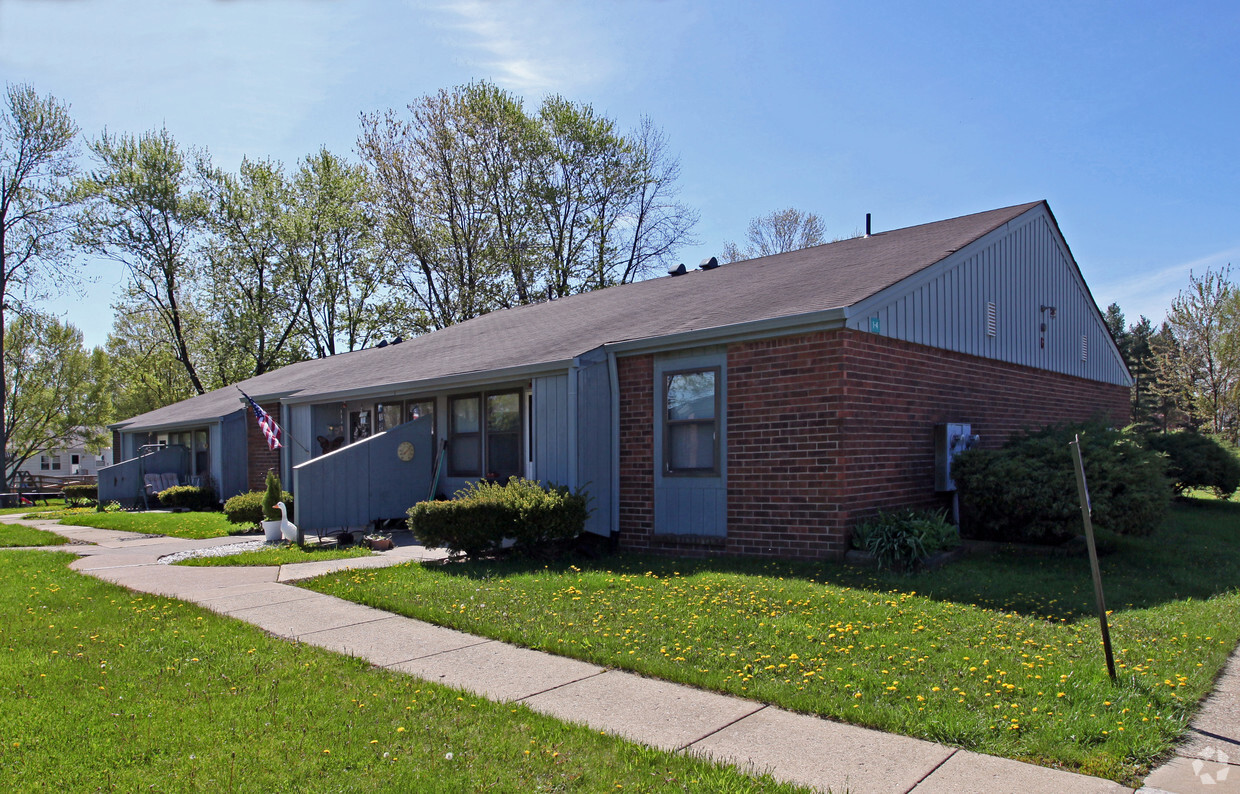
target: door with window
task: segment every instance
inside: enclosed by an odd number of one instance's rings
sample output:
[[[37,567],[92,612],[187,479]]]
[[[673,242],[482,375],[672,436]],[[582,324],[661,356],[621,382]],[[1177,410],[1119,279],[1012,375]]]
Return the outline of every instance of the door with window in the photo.
[[[452,477],[473,479],[482,478],[504,483],[511,477],[523,475],[523,403],[521,390],[456,395],[449,398],[448,474]]]
[[[655,478],[654,501],[656,534],[721,537],[726,535],[726,423],[725,418],[726,352],[700,353],[688,356],[668,356],[655,360]]]

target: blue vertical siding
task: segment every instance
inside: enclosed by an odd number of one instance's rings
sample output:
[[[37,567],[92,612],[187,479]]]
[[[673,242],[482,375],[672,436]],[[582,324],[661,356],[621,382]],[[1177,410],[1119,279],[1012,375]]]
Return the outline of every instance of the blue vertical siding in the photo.
[[[573,486],[570,464],[569,400],[568,373],[536,378],[533,381],[533,418],[532,435],[534,467],[534,477],[546,484]]]
[[[613,463],[611,385],[607,355],[600,348],[578,358],[577,381],[576,442],[578,447],[576,484],[585,489],[589,496],[591,513],[586,524],[587,531],[606,536],[612,531],[612,467]]]

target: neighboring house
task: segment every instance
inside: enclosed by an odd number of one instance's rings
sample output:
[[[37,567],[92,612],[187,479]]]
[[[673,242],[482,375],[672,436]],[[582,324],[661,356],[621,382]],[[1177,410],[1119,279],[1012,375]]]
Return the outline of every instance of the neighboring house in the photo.
[[[408,341],[289,366],[239,384],[279,421],[286,435],[282,453],[270,453],[236,388],[228,387],[113,425],[118,460],[131,460],[140,445],[175,436],[186,444],[185,474],[209,472],[224,496],[261,486],[267,468],[277,468],[295,492],[298,524],[308,528],[363,525],[371,519],[402,517],[405,507],[430,496],[436,458],[445,462],[435,491],[449,494],[478,477],[520,475],[589,490],[593,511],[587,528],[635,549],[820,558],[842,556],[852,527],[883,507],[946,505],[946,496],[935,491],[935,426],[968,422],[983,446],[997,446],[1018,429],[1099,416],[1119,426],[1128,423],[1130,376],[1046,202],[1035,202],[496,312]]]
[[[19,485],[23,482],[52,479],[61,480],[89,479],[94,477],[100,468],[108,464],[112,457],[111,449],[88,451],[82,441],[78,440],[59,448],[47,450],[33,455],[17,468],[14,483]]]

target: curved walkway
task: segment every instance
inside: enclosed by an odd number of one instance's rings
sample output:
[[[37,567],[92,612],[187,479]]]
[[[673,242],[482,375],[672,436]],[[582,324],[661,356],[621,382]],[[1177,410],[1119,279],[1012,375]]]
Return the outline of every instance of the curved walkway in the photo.
[[[178,551],[235,542],[234,538],[182,540],[5,517],[91,545],[48,547],[80,554],[72,568],[137,591],[178,598],[248,622],[276,636],[363,658],[373,664],[470,691],[497,701],[521,702],[537,711],[669,751],[698,754],[819,790],[862,792],[1065,794],[1132,791],[1111,781],[985,755],[922,740],[870,730],[506,644],[355,604],[287,584],[335,570],[385,566],[444,557],[441,551],[408,545],[371,557],[271,567],[228,568],[159,565],[159,557]],[[1172,760],[1152,773],[1141,792],[1240,794],[1240,709],[1240,655],[1236,653],[1193,725],[1192,735]]]

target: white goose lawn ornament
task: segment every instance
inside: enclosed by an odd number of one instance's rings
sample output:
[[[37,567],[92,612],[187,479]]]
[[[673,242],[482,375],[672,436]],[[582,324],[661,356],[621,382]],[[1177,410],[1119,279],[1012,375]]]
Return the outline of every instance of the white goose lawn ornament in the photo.
[[[281,501],[276,503],[276,507],[280,512],[281,516],[280,521],[280,528],[282,537],[287,541],[291,543],[297,542],[298,530],[297,526],[288,520],[285,504]]]

